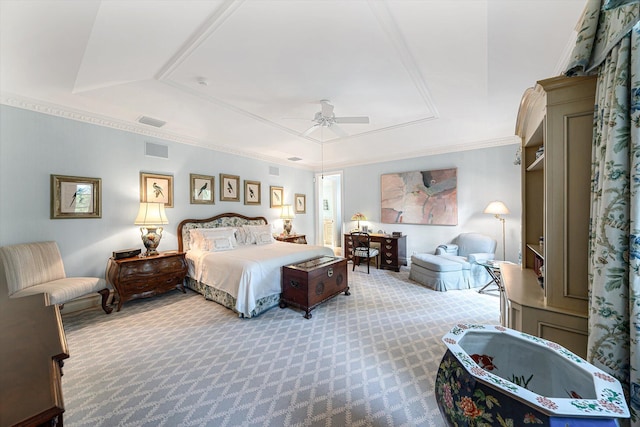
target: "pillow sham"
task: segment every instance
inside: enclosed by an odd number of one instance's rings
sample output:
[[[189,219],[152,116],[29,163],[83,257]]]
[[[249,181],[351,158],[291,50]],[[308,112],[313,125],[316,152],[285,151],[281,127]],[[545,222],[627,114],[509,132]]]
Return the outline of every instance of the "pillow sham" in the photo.
[[[228,245],[230,245],[230,249],[236,248],[238,244],[235,237],[236,228],[228,227],[219,227],[221,228],[199,229],[193,229],[189,231],[191,239],[191,248],[206,251],[212,251],[222,247],[226,247],[226,243],[222,243],[224,239],[228,240]],[[220,239],[222,239],[217,244],[216,241]]]
[[[270,243],[274,240],[271,234],[271,227],[268,223],[264,225],[243,225],[242,229],[243,228],[246,232],[246,237],[245,244],[263,244]]]

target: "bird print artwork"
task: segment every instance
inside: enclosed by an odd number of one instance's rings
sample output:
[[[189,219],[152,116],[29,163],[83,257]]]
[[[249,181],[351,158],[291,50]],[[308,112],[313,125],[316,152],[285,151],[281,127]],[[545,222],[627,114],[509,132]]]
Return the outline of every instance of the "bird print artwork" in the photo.
[[[231,182],[232,181],[227,181],[227,190],[229,194],[233,194],[233,188]]]
[[[253,199],[255,198],[255,193],[252,188],[249,188],[249,190],[250,198]]]
[[[164,197],[163,189],[155,182],[154,182],[152,186],[154,190],[155,197],[158,198],[161,196]]]
[[[75,203],[77,195],[77,190],[73,195],[71,201],[69,205],[69,207],[73,206],[74,202]]]
[[[204,190],[205,191],[207,188],[208,184],[206,181],[205,184],[199,189],[198,196],[199,198],[202,194]]]

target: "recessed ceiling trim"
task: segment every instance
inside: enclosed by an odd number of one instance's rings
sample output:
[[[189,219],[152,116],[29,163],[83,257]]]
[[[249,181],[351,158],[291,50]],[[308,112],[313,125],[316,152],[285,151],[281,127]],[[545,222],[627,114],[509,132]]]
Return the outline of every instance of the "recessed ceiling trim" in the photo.
[[[398,53],[402,63],[428,108],[433,112],[433,118],[439,118],[439,113],[429,91],[428,87],[406,42],[398,26],[389,9],[386,1],[372,0],[368,0],[368,4],[383,30]]]
[[[214,13],[210,15],[204,23],[198,29],[183,45],[159,70],[154,77],[158,80],[162,80],[168,78],[178,66],[180,66],[184,60],[219,28],[242,4],[245,0],[226,0]]]

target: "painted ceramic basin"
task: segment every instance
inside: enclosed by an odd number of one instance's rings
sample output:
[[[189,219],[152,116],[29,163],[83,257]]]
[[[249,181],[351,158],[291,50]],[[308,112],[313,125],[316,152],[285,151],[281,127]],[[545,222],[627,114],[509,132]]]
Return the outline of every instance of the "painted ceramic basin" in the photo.
[[[526,424],[556,426],[618,426],[617,419],[630,417],[620,382],[556,343],[500,326],[459,324],[442,338],[448,349],[442,360],[437,374],[435,391],[439,409],[449,425],[466,426],[499,425],[514,426]]]

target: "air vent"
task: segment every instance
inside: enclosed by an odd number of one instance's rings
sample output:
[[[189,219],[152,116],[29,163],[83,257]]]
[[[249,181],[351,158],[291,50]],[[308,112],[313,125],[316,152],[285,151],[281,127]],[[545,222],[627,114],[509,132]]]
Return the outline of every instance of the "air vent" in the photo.
[[[168,160],[168,146],[149,142],[145,142],[145,155],[155,157],[163,158]]]
[[[269,169],[269,174],[273,176],[279,176],[279,168],[272,166],[270,166]]]
[[[287,159],[290,161],[297,162],[297,161],[301,161],[302,159],[303,158],[295,157],[291,157]]]
[[[166,124],[166,122],[158,119],[153,118],[146,116],[141,116],[138,120],[138,122],[144,124],[160,128]]]

